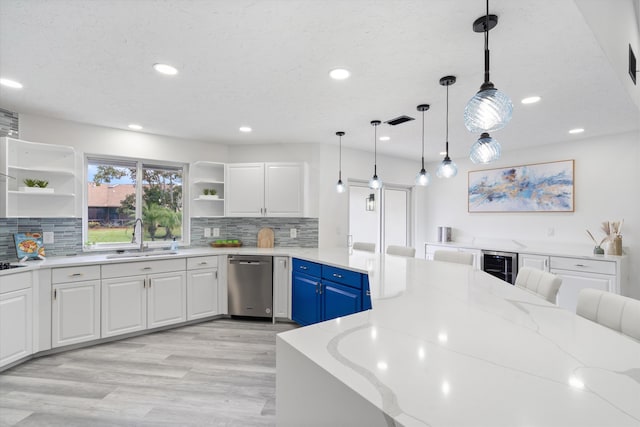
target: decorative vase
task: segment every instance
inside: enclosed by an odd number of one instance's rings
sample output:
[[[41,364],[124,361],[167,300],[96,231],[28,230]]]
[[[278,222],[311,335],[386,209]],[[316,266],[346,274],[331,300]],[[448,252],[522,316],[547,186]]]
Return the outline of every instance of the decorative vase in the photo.
[[[615,255],[617,256],[622,255],[622,236],[618,235],[617,235],[607,242],[606,253],[608,255]]]
[[[597,245],[599,246],[595,246],[593,252],[596,255],[602,255],[606,252],[604,250],[601,246]]]

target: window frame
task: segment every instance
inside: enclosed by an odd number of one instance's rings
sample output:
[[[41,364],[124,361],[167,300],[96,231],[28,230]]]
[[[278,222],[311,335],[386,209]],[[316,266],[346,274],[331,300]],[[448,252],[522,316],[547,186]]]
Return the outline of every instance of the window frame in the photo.
[[[153,167],[160,168],[164,167],[182,169],[182,235],[180,240],[176,240],[180,246],[188,246],[190,242],[189,185],[189,164],[184,162],[176,162],[161,160],[97,154],[85,154],[83,161],[83,170],[82,224],[83,252],[97,251],[132,250],[139,249],[139,245],[125,242],[88,244],[88,224],[89,220],[88,191],[88,168],[90,163],[102,162],[104,164],[135,163],[138,177],[143,177],[142,171],[145,166],[148,168]],[[135,184],[136,204],[135,218],[142,218],[143,179],[137,179]],[[172,242],[163,240],[157,241],[145,240],[144,244],[150,249],[159,249],[169,247]]]

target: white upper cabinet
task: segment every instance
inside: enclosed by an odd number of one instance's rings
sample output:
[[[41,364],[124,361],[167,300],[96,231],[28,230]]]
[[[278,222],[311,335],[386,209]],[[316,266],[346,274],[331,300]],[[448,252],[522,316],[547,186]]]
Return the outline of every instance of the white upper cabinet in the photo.
[[[224,164],[205,161],[198,161],[190,164],[190,183],[191,217],[220,217],[224,216],[225,208],[225,181]]]
[[[77,160],[75,151],[72,147],[29,142],[5,137],[0,140],[0,149],[2,153],[0,157],[0,172],[6,176],[0,176],[0,217],[77,217],[79,210],[77,193],[78,189]],[[29,186],[25,181],[38,181],[47,183],[45,188]]]
[[[226,212],[227,216],[245,216],[256,217],[263,216],[286,217],[300,217],[304,215],[305,176],[304,172],[305,168],[303,163],[244,163],[242,164],[227,164],[226,169],[226,183],[227,195]]]

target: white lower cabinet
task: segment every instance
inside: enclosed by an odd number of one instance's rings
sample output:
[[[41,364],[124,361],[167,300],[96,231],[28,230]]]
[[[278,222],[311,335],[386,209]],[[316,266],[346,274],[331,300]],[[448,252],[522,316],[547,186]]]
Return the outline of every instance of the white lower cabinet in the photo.
[[[205,256],[190,258],[187,261],[187,320],[203,318],[220,314],[219,302],[218,261],[218,256]]]
[[[274,318],[282,318],[291,319],[291,284],[290,280],[291,276],[290,263],[290,258],[282,256],[275,256],[273,260],[273,312]]]
[[[52,295],[51,316],[52,347],[56,347],[94,340],[100,338],[100,266],[78,266],[77,267],[55,268],[51,270]]]
[[[32,272],[25,272],[0,277],[0,367],[4,366],[31,355],[33,351],[33,315]]]
[[[619,278],[617,272],[615,261],[606,261],[552,256],[550,259],[550,272],[557,275],[562,278],[562,283],[558,293],[557,304],[562,307],[574,312],[576,311],[577,297],[581,289],[588,288],[597,289],[620,294],[619,283]]]
[[[549,256],[545,255],[530,254],[526,254],[520,253],[518,256],[518,268],[529,267],[537,269],[544,271],[549,271]]]
[[[173,259],[169,260],[148,261],[103,265],[102,270],[102,338],[183,322],[186,321],[186,284],[185,259]]]

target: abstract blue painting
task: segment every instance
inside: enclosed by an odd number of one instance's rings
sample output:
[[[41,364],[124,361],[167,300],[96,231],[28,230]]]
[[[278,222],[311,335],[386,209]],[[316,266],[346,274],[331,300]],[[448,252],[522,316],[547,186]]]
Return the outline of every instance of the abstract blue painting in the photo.
[[[505,168],[475,171],[470,171],[468,177],[468,212],[574,212],[574,160],[561,161],[517,166]]]

